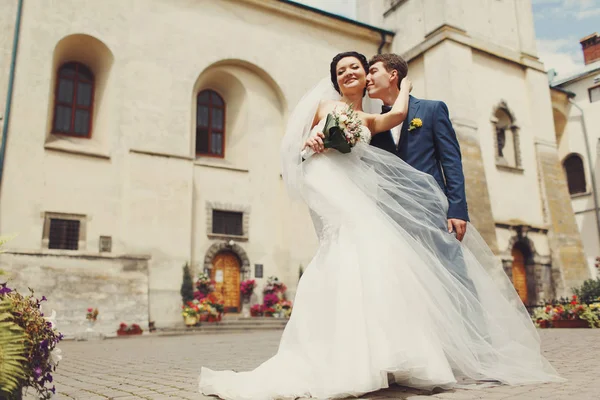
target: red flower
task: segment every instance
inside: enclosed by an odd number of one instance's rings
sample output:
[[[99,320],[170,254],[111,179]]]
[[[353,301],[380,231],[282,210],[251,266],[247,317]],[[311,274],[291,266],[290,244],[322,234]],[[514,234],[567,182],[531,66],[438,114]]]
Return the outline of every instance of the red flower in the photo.
[[[93,310],[93,308],[89,308],[88,307],[87,312],[91,313]]]

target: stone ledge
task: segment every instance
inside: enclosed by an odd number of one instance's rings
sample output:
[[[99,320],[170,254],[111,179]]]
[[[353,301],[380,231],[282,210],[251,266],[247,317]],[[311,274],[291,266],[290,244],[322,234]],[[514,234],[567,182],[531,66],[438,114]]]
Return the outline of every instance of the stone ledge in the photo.
[[[249,240],[249,237],[247,236],[229,235],[223,234],[207,233],[207,236],[211,239],[221,240],[225,240],[227,241],[229,240],[244,241],[244,242]]]
[[[44,148],[48,150],[63,152],[78,155],[97,158],[105,159],[110,160],[110,156],[109,152],[105,151],[97,146],[91,144],[82,145],[73,143],[67,140],[61,139],[56,139],[58,140],[45,143]]]
[[[166,153],[151,151],[135,149],[129,148],[130,153],[145,155],[161,157],[172,158],[186,160],[191,161],[195,159],[193,157],[187,156],[174,154]]]
[[[244,168],[227,165],[221,164],[215,162],[211,162],[204,160],[196,160],[194,163],[195,166],[198,166],[212,168],[228,170],[247,173],[249,172],[249,168]]]
[[[524,169],[520,167],[517,167],[506,165],[496,163],[496,167],[500,170],[503,170],[509,172],[522,174],[524,173]]]
[[[570,195],[571,199],[573,199],[590,196],[592,195],[592,192],[590,191],[586,191],[588,192],[572,194]]]
[[[468,35],[465,31],[447,24],[438,27],[427,34],[425,40],[412,48],[403,53],[404,58],[408,62],[418,57],[439,44],[447,40],[467,46],[477,51],[515,63],[519,65],[539,71],[544,72],[543,64],[538,60],[526,53],[511,50],[496,44],[490,42],[483,38]]]
[[[84,251],[58,250],[47,249],[39,250],[32,250],[25,249],[21,250],[6,250],[3,254],[34,256],[46,256],[59,257],[76,258],[89,259],[130,260],[147,260],[151,259],[151,255],[134,255],[122,254],[122,255],[102,253],[97,253]]]

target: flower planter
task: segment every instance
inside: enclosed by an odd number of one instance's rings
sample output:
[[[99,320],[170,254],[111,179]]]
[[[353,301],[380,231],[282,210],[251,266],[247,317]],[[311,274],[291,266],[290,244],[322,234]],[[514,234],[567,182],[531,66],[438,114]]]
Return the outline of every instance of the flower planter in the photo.
[[[556,320],[552,321],[552,327],[555,328],[590,328],[589,324],[586,320],[578,319],[574,319],[572,320]]]
[[[198,317],[194,315],[195,316],[185,316],[184,318],[184,322],[186,326],[190,327],[196,325],[198,322]]]

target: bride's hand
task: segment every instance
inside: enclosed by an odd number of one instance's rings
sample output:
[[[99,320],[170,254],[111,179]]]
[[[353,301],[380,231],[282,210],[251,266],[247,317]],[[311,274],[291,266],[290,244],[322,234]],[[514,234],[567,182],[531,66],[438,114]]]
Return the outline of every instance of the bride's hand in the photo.
[[[307,140],[304,145],[303,148],[310,147],[314,152],[318,154],[324,150],[324,143],[323,145],[324,134],[320,132],[318,132],[318,133],[308,139]]]
[[[411,80],[407,77],[406,77],[402,79],[400,86],[400,90],[408,90],[410,94],[411,90],[412,92],[413,85]]]

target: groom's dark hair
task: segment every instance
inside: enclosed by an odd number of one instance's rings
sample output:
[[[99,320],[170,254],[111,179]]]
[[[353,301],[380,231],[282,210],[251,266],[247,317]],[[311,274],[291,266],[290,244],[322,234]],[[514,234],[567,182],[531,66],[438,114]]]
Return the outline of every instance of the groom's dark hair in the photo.
[[[392,70],[396,70],[398,74],[398,88],[400,88],[400,84],[402,80],[407,76],[408,72],[408,64],[403,58],[396,54],[390,53],[384,54],[378,54],[372,57],[369,63],[369,67],[378,62],[382,62],[387,72],[391,72]]]

